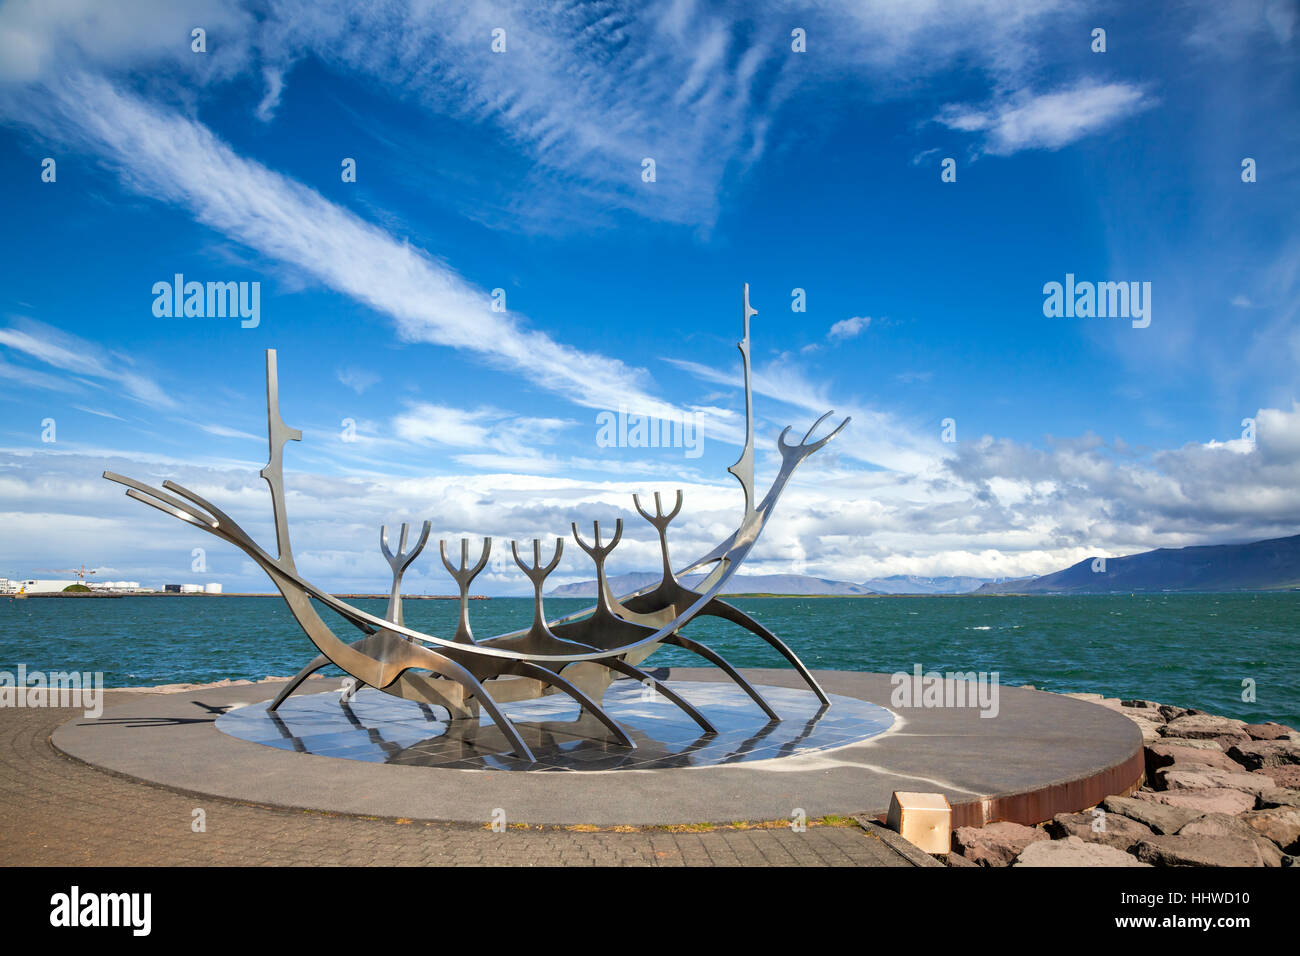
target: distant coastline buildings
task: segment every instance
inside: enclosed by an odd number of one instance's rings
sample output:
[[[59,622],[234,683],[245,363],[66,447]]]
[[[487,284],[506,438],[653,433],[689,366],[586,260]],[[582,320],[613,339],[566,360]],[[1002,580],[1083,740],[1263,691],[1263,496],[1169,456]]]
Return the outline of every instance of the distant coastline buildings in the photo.
[[[92,592],[119,594],[147,594],[168,593],[220,595],[224,592],[221,583],[212,582],[205,584],[166,584],[162,588],[142,587],[139,581],[106,581],[84,582],[72,579],[13,579],[0,577],[0,595],[29,594],[52,594],[65,592],[69,587],[82,584]]]
[[[40,579],[14,580],[0,577],[0,593],[15,593],[22,591],[28,594],[55,593],[63,591],[68,587],[80,583],[76,580],[62,580]]]

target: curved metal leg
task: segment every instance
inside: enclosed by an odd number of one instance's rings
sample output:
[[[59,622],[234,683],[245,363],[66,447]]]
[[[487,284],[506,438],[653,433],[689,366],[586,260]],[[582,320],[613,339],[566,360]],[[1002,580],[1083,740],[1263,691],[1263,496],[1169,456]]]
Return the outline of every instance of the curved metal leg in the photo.
[[[663,639],[663,643],[681,647],[703,657],[725,672],[730,677],[753,699],[773,722],[781,719],[764,698],[731,664],[710,648],[705,645],[679,634],[673,634]]]
[[[273,565],[264,568],[281,593],[299,625],[316,646],[338,666],[356,679],[381,689],[394,682],[402,673],[411,668],[420,668],[430,670],[460,684],[487,710],[493,721],[506,737],[515,755],[534,763],[536,758],[524,742],[513,724],[500,710],[496,703],[469,670],[449,658],[426,647],[403,641],[392,650],[400,652],[400,658],[379,661],[340,641],[316,613],[305,590]]]
[[[714,597],[699,613],[720,617],[747,629],[764,640],[781,654],[798,671],[805,681],[825,706],[829,707],[831,703],[823,690],[797,656],[773,633],[741,610]]]
[[[632,749],[636,749],[636,744],[621,726],[600,707],[577,687],[559,675],[529,662],[519,662],[514,669],[517,674],[535,679],[555,687],[577,701],[583,709],[590,713],[609,729],[618,742]]]
[[[438,659],[436,664],[432,661],[416,665],[430,669],[462,684],[489,714],[495,724],[507,738],[515,754],[531,763],[536,762],[536,758],[523,740],[514,724],[504,714],[480,682],[465,668],[453,661],[435,652],[429,656]]]
[[[329,658],[324,655],[318,655],[289,681],[268,707],[268,711],[274,712],[310,675],[331,664]]]
[[[604,666],[628,675],[643,683],[650,682],[656,691],[675,704],[685,712],[708,734],[717,734],[717,730],[698,710],[664,684],[638,668],[618,658],[609,658],[596,661]]]

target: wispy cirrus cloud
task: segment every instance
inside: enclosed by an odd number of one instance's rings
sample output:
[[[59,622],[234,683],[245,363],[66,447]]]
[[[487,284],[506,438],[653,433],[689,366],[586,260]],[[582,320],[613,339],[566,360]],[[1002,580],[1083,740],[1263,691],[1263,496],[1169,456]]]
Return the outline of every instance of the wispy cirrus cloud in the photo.
[[[0,356],[0,384],[13,385],[50,391],[73,392],[78,390],[77,383],[67,378],[9,362]]]
[[[266,436],[261,436],[219,424],[199,423],[198,428],[207,433],[219,437],[232,438],[263,443],[267,441]]]
[[[523,416],[491,408],[461,409],[424,402],[414,404],[393,420],[393,431],[402,440],[466,448],[492,450],[506,455],[519,456],[532,451],[535,445],[551,443],[556,432],[575,423],[561,419]]]
[[[380,380],[380,375],[368,369],[352,367],[338,369],[337,374],[338,381],[360,395]]]
[[[261,122],[272,122],[297,61],[312,58],[341,74],[364,77],[390,97],[417,104],[431,114],[496,132],[507,147],[528,159],[523,178],[508,201],[511,215],[525,228],[576,220],[586,226],[619,208],[649,219],[709,228],[717,219],[722,191],[764,155],[781,110],[796,90],[839,81],[848,74],[870,83],[872,100],[897,96],[957,60],[977,67],[999,90],[1025,85],[1038,58],[1036,39],[1081,7],[1080,0],[1045,0],[1029,5],[1009,0],[915,0],[908,2],[832,0],[801,7],[773,0],[728,9],[700,0],[651,0],[647,3],[566,4],[521,0],[354,4],[313,0],[273,0],[253,6],[198,0],[181,6],[164,0],[143,0],[132,18],[121,17],[91,0],[14,0],[0,14],[0,80],[47,83],[75,69],[151,74],[164,67],[190,76],[198,87],[240,76],[259,78],[263,97],[249,109]],[[191,55],[187,36],[195,23],[205,23],[213,39],[206,56]],[[795,24],[807,32],[808,53],[792,52],[790,34]],[[655,159],[657,181],[642,181],[642,160]],[[492,51],[495,30],[503,30],[504,51]],[[401,148],[426,149],[416,140]]]
[[[945,69],[956,59],[979,67],[1003,83],[1032,69],[1040,55],[1035,42],[1043,31],[1088,7],[1086,0],[1039,0],[1033,3],[1009,0],[827,0],[815,8],[826,16],[818,21],[821,27],[838,26],[836,48],[843,48],[852,60],[880,73],[885,83],[906,87],[918,76]]]
[[[106,80],[82,74],[56,87],[44,125],[48,134],[61,136],[91,151],[118,171],[125,186],[136,192],[179,206],[201,223],[269,257],[298,268],[329,287],[391,318],[401,339],[447,346],[476,354],[489,366],[528,373],[531,382],[584,407],[629,409],[660,418],[675,418],[682,412],[651,395],[649,373],[619,359],[569,346],[505,313],[494,311],[489,295],[462,277],[450,265],[394,237],[294,180],[240,156],[203,125],[120,90]],[[140,391],[148,384],[127,372],[117,376]],[[61,349],[62,362],[79,361],[70,350]]]
[[[943,446],[888,412],[866,406],[859,402],[832,399],[827,383],[815,381],[794,363],[788,361],[753,367],[752,388],[755,393],[803,410],[815,416],[806,422],[786,422],[768,414],[769,422],[792,425],[791,441],[797,440],[816,417],[834,409],[833,420],[822,424],[819,434],[824,434],[846,417],[854,419],[849,427],[835,440],[833,453],[907,475],[925,474],[937,466],[941,459]],[[743,376],[740,372],[724,371],[689,360],[669,359],[670,364],[708,382],[742,388]]]
[[[74,404],[72,407],[77,410],[100,417],[117,421],[127,421],[124,418],[105,409],[99,409],[87,406]]]
[[[1292,0],[1240,0],[1235,3],[1220,3],[1206,4],[1198,9],[1198,22],[1186,39],[1188,45],[1218,56],[1236,56],[1247,50],[1255,52],[1260,50],[1259,41],[1273,41],[1279,49],[1289,44],[1300,22],[1300,11]]]
[[[645,3],[538,3],[533,0],[446,0],[437,4],[375,4],[358,8],[313,0],[273,0],[259,46],[284,61],[310,53],[340,72],[365,75],[392,94],[418,103],[433,114],[494,128],[538,165],[515,196],[514,211],[529,221],[563,217],[578,203],[585,225],[615,207],[647,218],[710,228],[717,219],[721,192],[764,154],[782,108],[801,85],[805,90],[852,76],[870,84],[870,100],[888,99],[910,90],[958,60],[973,67],[1000,90],[1024,85],[1034,73],[1042,35],[1086,6],[1081,0],[908,0],[825,0],[808,6],[769,0],[728,7],[699,0],[651,0]],[[277,100],[284,78],[277,69],[268,77],[266,100]],[[643,158],[655,159],[658,179],[651,185],[640,180]],[[791,28],[804,29],[807,53],[792,51]],[[505,51],[492,52],[493,30],[504,30]]]
[[[402,240],[376,205],[363,218],[291,178],[240,155],[196,120],[209,83],[239,77],[221,96],[261,83],[245,106],[272,131],[280,101],[294,106],[293,61],[308,57],[388,98],[500,134],[494,158],[526,172],[508,183],[538,222],[559,211],[590,223],[608,207],[659,221],[708,226],[743,171],[764,153],[792,84],[814,98],[827,77],[861,86],[862,103],[920,92],[922,119],[935,114],[930,79],[958,77],[966,102],[945,108],[939,121],[990,155],[1059,148],[1113,127],[1156,103],[1147,87],[1131,82],[1064,83],[1074,74],[1040,70],[1044,32],[1062,28],[1080,36],[1074,0],[934,0],[748,4],[738,12],[688,0],[664,0],[643,6],[449,3],[352,6],[277,0],[222,11],[207,3],[145,5],[134,23],[85,0],[12,0],[0,10],[0,79],[37,84],[18,115],[2,89],[0,109],[37,128],[42,142],[68,141],[119,170],[129,193],[152,196],[249,249],[249,260],[277,260],[388,318],[404,341],[452,347],[578,405],[676,416],[642,368],[541,333],[524,319],[491,312],[485,292],[436,254],[454,244],[435,236],[422,251]],[[1283,497],[1297,484],[1294,470],[1255,471],[1268,457],[1229,442],[1192,446],[1139,465],[1104,447],[1057,445],[1046,451],[1006,440],[945,446],[898,415],[830,399],[830,387],[790,364],[756,369],[756,390],[814,416],[832,406],[856,421],[821,457],[822,474],[848,502],[842,508],[792,488],[797,522],[773,526],[773,540],[826,554],[860,577],[890,569],[929,573],[992,573],[999,548],[1020,572],[1058,568],[1082,548],[1188,543],[1230,526],[1266,533],[1293,514]],[[473,467],[548,474],[575,461],[538,452],[550,433],[513,431],[502,412],[428,405],[394,422],[388,407],[347,447],[359,453],[413,442],[465,450],[455,460]],[[1277,260],[1276,283],[1232,281],[1277,317],[1252,329],[1247,354],[1218,349],[1246,376],[1268,361],[1300,355],[1295,319],[1295,250]],[[111,384],[145,401],[149,378],[107,357],[96,370],[63,368],[30,350],[10,346],[15,380],[35,388],[74,391]],[[1270,49],[1292,37],[1293,5],[1262,0],[1241,38],[1269,37]],[[207,23],[213,43],[206,58],[189,54],[187,36],[194,21]],[[704,380],[738,388],[738,373],[679,363]],[[396,482],[372,488],[385,508],[396,485],[416,503],[430,489]],[[324,515],[348,484],[321,482],[314,501]],[[712,435],[738,441],[735,416],[704,420]],[[809,54],[789,52],[789,27],[808,26]],[[643,156],[658,160],[659,183],[640,183]],[[507,30],[507,53],[490,52],[491,28]],[[369,386],[346,370],[339,379],[360,395]],[[597,502],[608,489],[587,485],[588,500]],[[772,430],[764,427],[760,449],[770,451]]]
[[[92,0],[12,0],[0,8],[0,81],[39,82],[64,72],[74,62],[80,69],[93,68],[114,71],[125,68],[168,69],[193,73],[203,82],[231,77],[249,64],[257,19],[250,10],[223,0],[134,0],[128,10]],[[207,53],[199,57],[191,50],[191,30],[200,25],[213,37]]]
[[[856,337],[871,324],[871,316],[854,316],[849,318],[835,322],[831,327],[827,335],[828,341],[837,342],[846,340]]]
[[[992,155],[1005,156],[1026,149],[1058,149],[1154,106],[1156,100],[1140,86],[1121,82],[1099,84],[1089,79],[1045,94],[1021,90],[983,108],[949,104],[935,119],[952,130],[983,134],[983,151]]]
[[[529,218],[563,215],[563,207],[578,201],[588,213],[604,216],[609,208],[622,208],[653,219],[709,226],[717,217],[719,187],[730,166],[747,163],[762,153],[769,115],[784,97],[783,65],[759,30],[736,30],[735,11],[722,12],[694,0],[656,0],[642,5],[537,3],[512,0],[491,4],[462,0],[438,3],[347,5],[289,0],[274,0],[266,32],[284,56],[310,54],[339,72],[366,76],[392,94],[418,104],[431,113],[494,129],[535,164],[515,198],[516,211]],[[651,157],[658,169],[656,183],[642,181],[642,161]],[[282,78],[272,75],[265,102],[275,100]],[[758,7],[748,15],[765,21],[770,12]]]
[[[0,329],[0,346],[25,355],[46,365],[97,384],[112,383],[118,386],[130,397],[153,408],[168,409],[176,407],[176,401],[148,376],[134,370],[129,359],[119,354],[111,353],[93,343],[44,323],[25,318],[18,318],[11,327]],[[25,369],[14,374],[29,385],[63,391],[68,390],[70,384],[48,373]]]

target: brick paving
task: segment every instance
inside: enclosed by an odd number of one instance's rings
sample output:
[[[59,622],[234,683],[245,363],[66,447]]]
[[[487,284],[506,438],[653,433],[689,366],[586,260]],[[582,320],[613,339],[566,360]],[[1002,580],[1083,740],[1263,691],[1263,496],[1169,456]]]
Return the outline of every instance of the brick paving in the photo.
[[[502,833],[456,825],[413,823],[260,807],[179,793],[112,775],[68,758],[55,751],[47,738],[60,723],[80,714],[76,709],[4,709],[0,709],[0,863],[7,865],[219,866],[224,865],[433,865],[780,866],[910,866],[908,862],[878,838],[856,827],[811,826],[801,834],[788,829],[717,829],[698,833],[644,828],[630,832],[510,828]],[[195,808],[205,811],[206,832],[192,832]],[[141,695],[117,692],[109,697],[109,704],[125,703]]]

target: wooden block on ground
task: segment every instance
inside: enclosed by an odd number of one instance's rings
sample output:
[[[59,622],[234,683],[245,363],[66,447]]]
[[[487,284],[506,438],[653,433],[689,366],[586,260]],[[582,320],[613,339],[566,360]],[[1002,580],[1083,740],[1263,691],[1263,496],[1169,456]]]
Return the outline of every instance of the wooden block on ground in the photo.
[[[935,854],[948,854],[951,846],[951,808],[946,798],[941,794],[897,791],[892,794],[890,807],[887,817],[887,826],[924,851]]]

